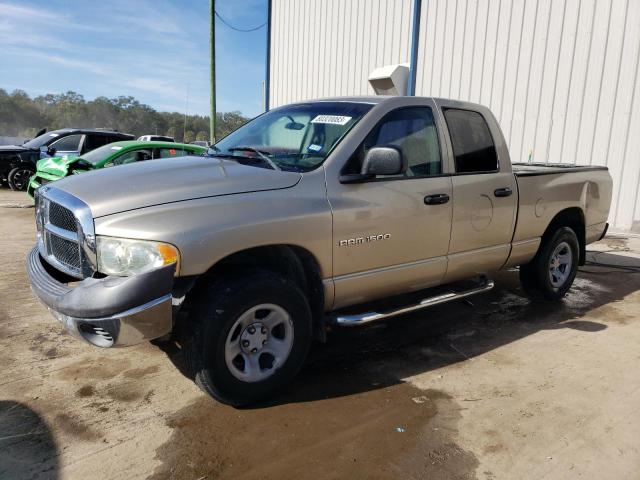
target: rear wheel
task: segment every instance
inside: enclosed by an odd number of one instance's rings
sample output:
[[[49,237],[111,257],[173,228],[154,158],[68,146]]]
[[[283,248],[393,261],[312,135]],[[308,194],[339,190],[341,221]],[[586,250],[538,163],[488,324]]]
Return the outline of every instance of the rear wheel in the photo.
[[[520,267],[520,279],[524,290],[532,297],[549,300],[557,300],[563,298],[572,285],[578,269],[580,246],[575,232],[570,227],[562,227],[552,235],[544,239],[534,259],[528,264]]]
[[[184,347],[186,360],[200,388],[219,401],[235,406],[242,406],[265,399],[290,382],[300,369],[306,357],[311,341],[312,323],[310,310],[304,295],[296,285],[281,277],[269,272],[256,272],[220,280],[205,286],[198,292],[192,317],[187,329]]]
[[[8,184],[11,189],[15,191],[22,191],[27,189],[28,184],[31,177],[36,173],[34,168],[30,166],[26,165],[21,165],[14,168],[9,172],[8,177]]]

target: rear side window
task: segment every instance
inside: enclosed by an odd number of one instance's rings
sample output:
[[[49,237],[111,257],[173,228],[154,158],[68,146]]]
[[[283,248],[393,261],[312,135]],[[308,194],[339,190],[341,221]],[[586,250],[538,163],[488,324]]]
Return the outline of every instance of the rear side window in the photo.
[[[86,152],[93,150],[109,143],[110,143],[110,138],[104,135],[100,135],[88,134],[85,141],[84,147],[83,147]]]
[[[496,149],[488,125],[480,113],[474,111],[455,109],[445,109],[444,114],[449,131],[454,153],[456,169],[456,173],[470,173],[493,172],[499,169]]]
[[[154,158],[168,158],[184,156],[191,153],[181,149],[169,148],[161,148],[156,150],[157,153],[155,154]]]

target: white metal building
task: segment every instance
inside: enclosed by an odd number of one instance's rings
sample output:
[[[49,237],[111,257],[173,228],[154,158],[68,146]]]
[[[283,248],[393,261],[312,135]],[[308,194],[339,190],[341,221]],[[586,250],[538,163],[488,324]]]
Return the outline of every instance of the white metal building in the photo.
[[[614,187],[610,221],[615,229],[640,232],[640,81],[638,74],[640,55],[640,0],[271,0],[267,99],[271,107],[294,101],[340,95],[374,94],[367,78],[374,69],[392,64],[407,63],[411,68],[409,93],[466,100],[488,105],[500,121],[514,161],[562,162],[608,166],[614,179]]]

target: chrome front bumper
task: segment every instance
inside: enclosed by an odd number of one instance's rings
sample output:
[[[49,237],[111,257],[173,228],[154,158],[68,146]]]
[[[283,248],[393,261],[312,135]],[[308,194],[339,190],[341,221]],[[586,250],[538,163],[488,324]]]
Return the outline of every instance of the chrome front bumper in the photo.
[[[44,262],[37,248],[33,248],[27,259],[27,268],[32,290],[41,302],[47,307],[54,317],[62,323],[69,332],[95,346],[106,348],[132,345],[168,334],[172,329],[172,289],[175,266],[171,265],[131,277],[107,277],[100,279],[88,278],[79,282],[73,287],[58,279],[55,271]]]

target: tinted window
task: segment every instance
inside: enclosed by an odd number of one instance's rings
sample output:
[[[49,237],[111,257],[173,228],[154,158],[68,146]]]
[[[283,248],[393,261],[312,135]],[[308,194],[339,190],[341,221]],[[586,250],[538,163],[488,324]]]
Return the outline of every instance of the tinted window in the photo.
[[[51,146],[55,148],[59,152],[69,152],[78,151],[80,142],[82,138],[82,134],[77,134],[64,137],[52,143]]]
[[[396,110],[386,115],[367,137],[352,160],[348,173],[359,173],[364,157],[369,149],[376,146],[396,146],[402,153],[403,157],[407,160],[408,168],[403,177],[438,175],[442,173],[440,152],[436,127],[432,111],[429,107],[410,107]]]
[[[449,131],[454,153],[456,169],[457,173],[488,172],[498,170],[498,160],[495,146],[487,124],[481,114],[472,111],[453,109],[445,109],[444,114]]]
[[[83,147],[84,151],[87,152],[110,143],[110,138],[104,135],[100,135],[88,134]]]

